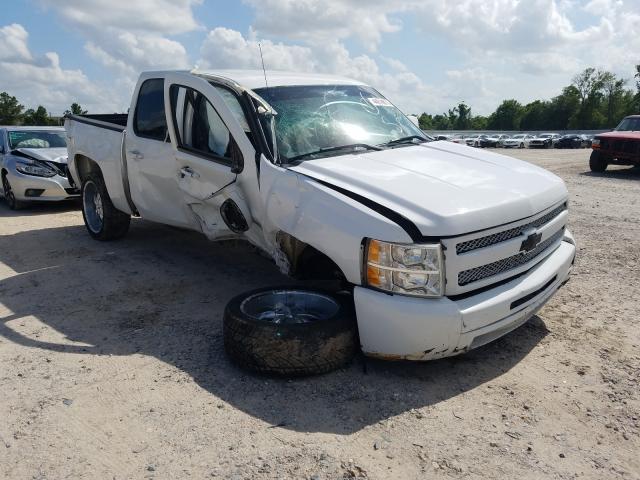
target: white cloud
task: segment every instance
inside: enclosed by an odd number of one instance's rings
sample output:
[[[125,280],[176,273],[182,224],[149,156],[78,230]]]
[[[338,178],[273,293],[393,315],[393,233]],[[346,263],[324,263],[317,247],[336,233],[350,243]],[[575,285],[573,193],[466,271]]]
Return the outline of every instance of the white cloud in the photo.
[[[427,104],[433,105],[437,100],[435,92],[399,62],[391,62],[395,73],[385,73],[381,71],[376,61],[367,55],[352,56],[343,44],[335,40],[313,45],[304,45],[277,43],[267,40],[247,39],[238,31],[220,27],[210,31],[201,48],[201,58],[197,65],[202,68],[240,68],[261,69],[261,64],[258,43],[262,44],[262,49],[265,65],[268,70],[289,70],[306,72],[329,73],[361,80],[379,89],[406,112],[417,112]]]
[[[397,32],[403,27],[397,18],[393,18],[393,14],[403,11],[416,1],[400,1],[370,0],[366,2],[359,0],[244,0],[256,10],[256,17],[254,26],[260,34],[280,36],[284,34],[289,38],[316,44],[329,40],[341,40],[351,37],[357,37],[368,50],[375,51],[382,39],[383,34]]]
[[[159,69],[185,69],[193,66],[185,47],[179,42],[167,36],[193,31],[201,28],[193,16],[193,6],[201,4],[201,0],[39,0],[45,7],[56,12],[64,22],[81,34],[86,40],[84,49],[91,57],[115,73],[118,85],[123,89],[130,90],[141,71]]]
[[[44,7],[53,9],[65,20],[71,25],[91,30],[109,27],[130,32],[153,32],[157,34],[169,35],[188,32],[198,28],[198,24],[193,15],[192,7],[202,3],[203,0],[55,0],[39,0]]]
[[[11,60],[25,60],[30,61],[32,58],[27,45],[28,33],[21,24],[12,24],[0,28],[0,60],[4,61]]]
[[[14,47],[16,55],[3,55],[0,59],[0,77],[2,81],[2,89],[17,97],[26,108],[34,108],[39,105],[43,105],[53,114],[60,114],[75,101],[92,110],[122,111],[122,106],[115,100],[112,92],[91,82],[82,71],[61,68],[58,54],[54,52],[47,52],[42,55],[33,55],[28,46],[28,32],[20,25],[14,24],[0,28],[0,51],[7,47]]]

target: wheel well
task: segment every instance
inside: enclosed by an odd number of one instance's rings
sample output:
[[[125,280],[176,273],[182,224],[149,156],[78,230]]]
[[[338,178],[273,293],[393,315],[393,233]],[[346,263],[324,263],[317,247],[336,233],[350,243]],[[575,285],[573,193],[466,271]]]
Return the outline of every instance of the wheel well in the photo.
[[[74,160],[77,172],[81,185],[84,181],[90,174],[95,173],[102,175],[100,168],[96,162],[87,157],[83,155],[76,155]]]
[[[338,265],[329,257],[312,246],[282,231],[277,234],[276,238],[280,249],[286,255],[289,262],[289,274],[297,278],[308,280],[344,280],[346,277]]]

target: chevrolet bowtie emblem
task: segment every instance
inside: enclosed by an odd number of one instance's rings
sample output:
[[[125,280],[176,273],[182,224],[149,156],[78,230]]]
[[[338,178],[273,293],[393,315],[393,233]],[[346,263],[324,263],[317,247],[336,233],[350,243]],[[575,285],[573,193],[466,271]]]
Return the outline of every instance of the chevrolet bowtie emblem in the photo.
[[[532,233],[523,241],[520,248],[520,252],[526,253],[532,250],[537,247],[540,242],[542,237],[542,233]]]

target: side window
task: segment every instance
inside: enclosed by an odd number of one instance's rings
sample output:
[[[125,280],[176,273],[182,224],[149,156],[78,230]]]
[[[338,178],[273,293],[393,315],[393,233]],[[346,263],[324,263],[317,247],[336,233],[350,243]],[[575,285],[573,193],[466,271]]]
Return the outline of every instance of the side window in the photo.
[[[225,88],[218,85],[212,84],[216,90],[222,97],[225,103],[229,108],[245,132],[250,132],[250,128],[243,109],[242,108],[236,95],[232,92]]]
[[[167,140],[167,127],[164,104],[164,79],[151,79],[145,81],[142,85],[139,91],[134,118],[134,131],[138,136],[163,141]]]
[[[229,131],[217,112],[211,104],[200,92],[183,86],[173,85],[170,90],[172,112],[177,130],[178,143],[179,147],[194,151],[209,156],[231,161],[232,139]]]

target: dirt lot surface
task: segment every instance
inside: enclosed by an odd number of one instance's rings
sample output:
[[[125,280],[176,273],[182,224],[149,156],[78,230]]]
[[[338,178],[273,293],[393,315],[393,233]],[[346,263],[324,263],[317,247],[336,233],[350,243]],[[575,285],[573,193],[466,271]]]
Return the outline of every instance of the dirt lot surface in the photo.
[[[506,152],[551,169],[566,181],[571,193],[570,226],[579,244],[579,256],[571,280],[532,321],[497,342],[460,357],[422,364],[355,361],[348,369],[319,377],[290,381],[253,376],[230,365],[222,349],[221,324],[224,305],[232,296],[248,289],[285,281],[271,262],[244,246],[207,243],[200,235],[136,220],[127,238],[113,243],[98,243],[88,237],[76,206],[41,206],[13,213],[0,201],[0,478],[22,479],[227,478],[231,479],[328,478],[412,479],[417,478],[555,478],[640,479],[640,401],[638,397],[640,328],[638,321],[640,280],[640,169],[619,168],[600,176],[587,173],[588,151],[522,151]]]

